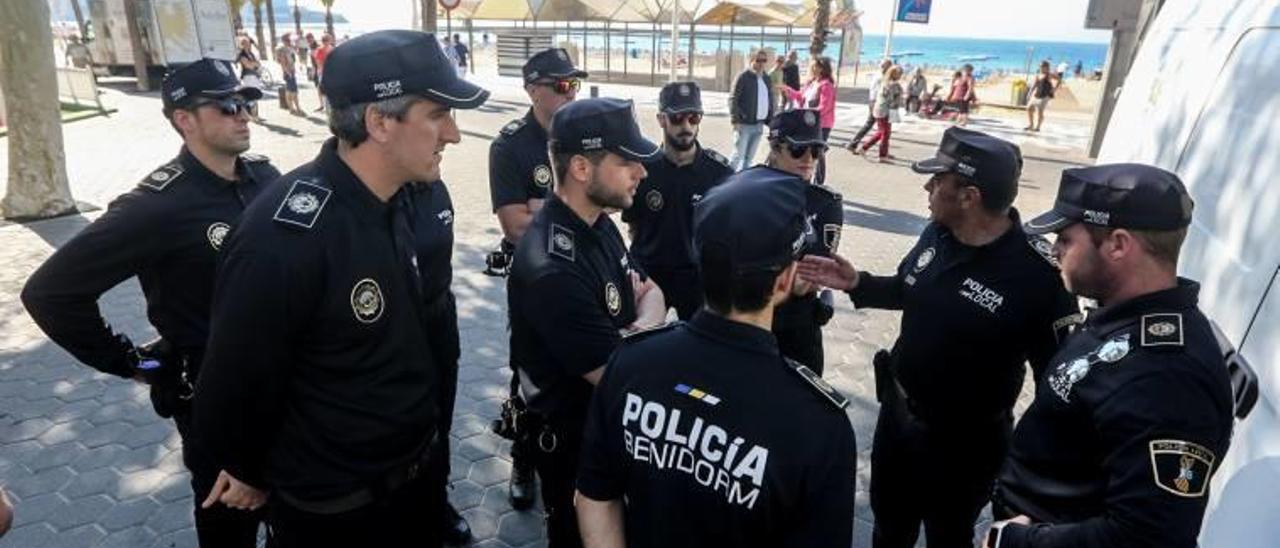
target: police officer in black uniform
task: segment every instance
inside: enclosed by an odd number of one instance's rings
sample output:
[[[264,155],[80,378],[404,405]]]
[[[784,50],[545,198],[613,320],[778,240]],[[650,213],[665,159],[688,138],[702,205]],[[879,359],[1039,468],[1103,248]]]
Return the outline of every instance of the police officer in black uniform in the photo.
[[[431,448],[430,472],[434,497],[431,507],[441,511],[430,517],[438,520],[444,542],[451,545],[466,544],[471,538],[471,530],[467,522],[448,501],[447,490],[450,467],[450,448],[449,437],[456,398],[460,344],[455,296],[451,290],[454,235],[454,210],[449,191],[443,180],[430,183],[413,182],[405,186],[397,195],[401,207],[406,208],[413,233],[425,308],[424,318],[428,332],[433,335],[431,350],[440,373],[439,424],[437,437]]]
[[[276,542],[285,547],[330,545],[427,546],[439,544],[437,524],[421,518],[432,488],[425,466],[439,426],[441,371],[434,347],[448,345],[447,336],[428,331],[428,315],[408,210],[394,197],[408,181],[438,181],[442,149],[461,140],[451,108],[477,108],[489,93],[459,78],[432,35],[415,31],[388,30],[366,34],[339,45],[328,57],[322,90],[329,103],[329,124],[335,136],[323,145],[316,159],[289,173],[245,212],[240,228],[231,235],[218,277],[209,345],[197,391],[195,421],[200,440],[207,441],[224,473],[211,496],[230,505],[271,492],[270,518]]]
[[[876,520],[872,543],[878,548],[914,547],[923,521],[929,546],[972,546],[977,515],[988,499],[1011,433],[1012,409],[1022,385],[1027,361],[1035,372],[1042,372],[1069,327],[1080,320],[1075,299],[1065,291],[1046,239],[1024,233],[1013,204],[1022,163],[1017,146],[978,132],[953,127],[946,131],[935,158],[913,164],[914,171],[932,175],[925,187],[929,194],[930,223],[891,277],[859,272],[841,257],[804,259],[800,276],[823,285],[847,291],[856,307],[902,310],[900,335],[890,352],[880,351],[873,360],[880,409],[873,446],[870,497]]]
[[[173,417],[183,440],[183,461],[191,472],[197,534],[202,546],[254,546],[261,515],[223,507],[200,509],[220,470],[191,435],[190,410],[191,387],[204,354],[217,261],[227,235],[249,203],[280,174],[264,157],[244,153],[250,148],[249,112],[261,93],[257,88],[241,86],[225,60],[201,59],[169,74],[161,85],[164,114],[185,141],[177,157],[146,176],[135,189],[116,198],[105,213],[60,248],[29,279],[21,295],[28,312],[50,339],[87,365],[105,373],[150,384],[153,404],[162,417]],[[114,332],[101,315],[96,302],[105,291],[136,275],[147,302],[147,315],[161,339],[139,348],[126,334]]]
[[[536,448],[534,458],[547,517],[549,547],[558,548],[581,545],[572,502],[582,428],[593,385],[598,381],[609,356],[625,332],[654,326],[664,322],[666,310],[661,289],[631,260],[619,231],[604,210],[627,208],[645,171],[642,162],[659,154],[658,147],[641,136],[630,101],[601,98],[573,102],[560,109],[553,118],[550,135],[551,162],[556,176],[555,189],[517,246],[507,287],[511,325],[511,361],[520,376],[521,389],[539,423],[532,430]]]
[[[504,272],[510,263],[510,255],[550,190],[553,178],[547,150],[547,133],[553,114],[563,105],[574,100],[582,79],[588,78],[588,73],[576,68],[567,52],[561,48],[552,48],[533,55],[522,68],[524,88],[533,104],[524,117],[513,120],[504,126],[490,148],[489,165],[491,200],[503,234],[499,250],[490,256],[490,272]],[[509,501],[515,509],[527,509],[533,505],[536,475],[527,455],[535,449],[522,436],[516,435],[510,451],[513,465],[509,486]],[[504,406],[509,414],[512,407],[523,409],[524,403],[517,391],[517,380],[513,370],[510,399]]]
[[[821,328],[829,321],[835,311],[830,290],[823,291],[809,282],[798,280],[793,289],[792,298],[776,307],[772,328],[784,356],[804,364],[821,376],[824,370],[824,354]],[[799,177],[806,182],[812,184],[818,162],[825,154],[828,147],[822,135],[817,110],[797,109],[778,114],[771,120],[768,138],[770,149],[765,169],[781,170]],[[808,241],[806,254],[825,257],[837,251],[843,226],[843,203],[841,195],[825,186],[810,184],[806,189],[807,228],[812,236]]]
[[[703,147],[697,139],[703,112],[699,86],[696,82],[672,82],[660,90],[658,122],[664,133],[662,154],[644,163],[648,174],[637,189],[635,203],[621,215],[623,220],[630,226],[631,254],[662,289],[669,306],[674,307],[681,319],[688,320],[702,305],[701,289],[692,255],[692,211],[698,200],[732,173],[728,159],[713,150]]]
[[[804,252],[806,235],[806,181],[776,170],[748,169],[708,193],[696,208],[694,234],[707,304],[689,323],[657,328],[627,337],[612,357],[591,403],[578,482],[577,508],[586,546],[679,547],[849,547],[852,543],[857,445],[845,411],[847,400],[807,367],[782,357],[770,331],[774,307],[789,298],[798,256]]]
[[[1227,369],[1209,321],[1197,307],[1198,283],[1176,276],[1178,255],[1192,217],[1193,202],[1177,175],[1146,165],[1122,164],[1064,170],[1053,210],[1027,224],[1027,231],[1058,233],[1054,248],[1068,290],[1101,304],[1065,342],[1038,379],[1035,399],[1020,421],[997,486],[993,509],[997,522],[988,536],[988,545],[1001,548],[1077,546],[1195,548],[1213,474],[1226,455],[1232,428],[1232,394]]]

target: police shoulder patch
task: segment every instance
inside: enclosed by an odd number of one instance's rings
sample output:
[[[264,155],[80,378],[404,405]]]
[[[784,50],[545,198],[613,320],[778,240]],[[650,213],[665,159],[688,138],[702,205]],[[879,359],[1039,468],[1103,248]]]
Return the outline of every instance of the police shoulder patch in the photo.
[[[244,161],[250,163],[263,163],[270,162],[270,160],[267,156],[259,154],[251,153],[244,153],[239,156]]]
[[[1027,239],[1028,243],[1033,250],[1046,261],[1055,268],[1061,268],[1058,259],[1054,256],[1053,249],[1053,245],[1047,239],[1040,235],[1032,234],[1027,234]]]
[[[1161,489],[1177,496],[1189,498],[1199,498],[1205,495],[1217,456],[1208,449],[1198,444],[1186,441],[1173,439],[1161,439],[1148,442],[1154,483]]]
[[[710,158],[716,162],[721,164],[726,167],[730,167],[730,161],[726,157],[714,150],[709,148],[704,148],[702,149],[706,156]]]
[[[291,187],[278,207],[273,217],[274,220],[281,223],[308,229],[313,227],[333,191],[314,182],[299,179],[292,182]]]
[[[553,256],[556,256],[571,262],[575,261],[575,235],[572,230],[552,222],[548,242],[548,253]]]
[[[1141,319],[1141,347],[1184,347],[1183,326],[1182,315],[1178,313],[1145,314]]]
[[[505,135],[513,135],[526,125],[528,119],[522,118],[518,118],[507,123],[499,132]]]
[[[139,184],[141,186],[157,192],[163,191],[174,181],[183,175],[185,168],[179,163],[175,161],[160,167],[144,178]]]
[[[838,409],[843,410],[848,406],[849,402],[847,398],[839,392],[816,373],[806,366],[789,358],[785,358],[789,369],[793,371],[804,381],[821,395],[826,400],[832,404]]]

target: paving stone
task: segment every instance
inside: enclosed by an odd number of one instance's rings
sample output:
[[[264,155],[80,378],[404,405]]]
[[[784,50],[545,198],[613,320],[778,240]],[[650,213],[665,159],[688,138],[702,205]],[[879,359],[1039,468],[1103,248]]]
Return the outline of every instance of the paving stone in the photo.
[[[518,546],[535,541],[543,536],[544,520],[541,516],[526,512],[510,512],[500,516],[498,537],[509,544]]]
[[[166,533],[158,537],[151,545],[152,548],[180,548],[195,547],[197,543],[196,533],[193,527],[189,526],[186,528]]]
[[[119,438],[118,442],[133,449],[160,445],[164,441],[173,433],[176,432],[176,428],[170,423],[166,422],[152,422],[144,426],[136,426],[131,430]]]
[[[68,501],[66,508],[48,517],[46,521],[62,533],[82,525],[94,523],[107,511],[114,505],[114,501],[104,495],[94,495]]]
[[[176,502],[163,505],[147,519],[145,526],[161,535],[161,540],[169,533],[185,528],[193,527],[193,520],[192,513],[194,508],[192,504],[184,504],[180,502]]]
[[[0,444],[6,444],[36,439],[49,429],[54,426],[53,422],[46,418],[42,417],[38,417],[5,424],[0,431]]]
[[[135,548],[151,546],[158,536],[144,527],[138,526],[114,532],[108,535],[96,548]]]
[[[122,477],[120,473],[110,467],[97,469],[80,474],[64,488],[59,491],[67,498],[73,500],[99,493],[107,493],[115,496],[119,491],[118,487]]]
[[[40,494],[57,492],[74,478],[73,472],[66,467],[51,468],[36,474],[9,479],[5,486],[7,490],[21,498],[29,498]]]
[[[6,535],[4,541],[7,546],[26,548],[58,547],[61,545],[56,531],[47,523],[31,523],[17,527]],[[16,519],[21,519],[21,513],[15,513]]]
[[[115,505],[100,518],[99,525],[108,531],[113,532],[134,528],[140,528],[150,517],[154,513],[160,508],[160,504],[149,498],[139,498],[121,503]]]
[[[37,473],[47,469],[70,464],[85,448],[74,442],[69,442],[61,444],[45,447],[40,451],[28,462],[27,466],[32,472]]]
[[[467,520],[472,530],[474,537],[478,539],[485,539],[494,537],[498,531],[498,515],[490,512],[480,507],[476,507],[459,513]]]
[[[52,515],[65,511],[68,505],[67,500],[57,493],[44,493],[30,497],[26,497],[17,502],[15,517],[18,525],[30,523],[43,523]]]
[[[510,476],[511,468],[510,462],[499,459],[495,457],[491,457],[472,463],[468,476],[470,480],[481,486],[486,487],[506,482]]]
[[[78,454],[75,460],[71,463],[71,467],[77,471],[83,473],[115,464],[121,456],[128,453],[129,449],[123,446],[112,444],[89,449],[87,448]]]
[[[134,426],[126,422],[121,421],[97,425],[97,426],[85,432],[80,436],[79,440],[85,447],[92,448],[115,443],[135,428]]]
[[[451,482],[451,488],[448,493],[448,498],[455,508],[459,510],[463,510],[478,506],[480,503],[484,493],[484,487],[481,486],[470,480],[457,481]]]

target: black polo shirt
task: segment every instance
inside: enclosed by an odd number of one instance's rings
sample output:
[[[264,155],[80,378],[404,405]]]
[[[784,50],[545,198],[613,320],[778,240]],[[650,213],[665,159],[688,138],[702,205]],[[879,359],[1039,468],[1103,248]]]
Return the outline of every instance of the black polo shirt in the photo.
[[[415,237],[415,246],[425,302],[432,303],[449,292],[453,274],[452,259],[454,240],[454,209],[448,188],[442,180],[429,183],[414,182],[402,188],[396,199],[407,200],[410,221]]]
[[[648,271],[667,270],[696,270],[692,245],[692,225],[693,207],[708,190],[721,183],[733,172],[725,158],[717,152],[700,146],[692,163],[679,167],[663,153],[644,164],[648,175],[638,184],[633,205],[622,213],[622,220],[631,227],[631,255]]]
[[[207,444],[219,468],[252,485],[283,491],[297,499],[318,500],[345,495],[378,480],[418,457],[436,426],[438,375],[422,320],[422,306],[410,264],[412,244],[396,226],[403,222],[402,212],[378,199],[337,155],[335,138],[327,141],[316,159],[285,175],[245,212],[240,228],[230,237],[217,281],[209,346],[195,400],[196,435]]]
[[[1068,331],[1080,319],[1076,299],[1064,289],[1048,240],[1023,233],[1016,210],[1010,213],[1014,226],[994,241],[978,248],[960,243],[949,230],[937,223],[928,224],[893,276],[876,276],[862,272],[858,287],[849,293],[855,306],[902,310],[900,334],[892,349],[892,370],[922,419],[932,423],[961,425],[1008,414],[1019,394],[1024,376],[1023,362],[1029,362],[1035,372],[1042,371]]]
[[[853,431],[842,406],[827,397],[844,400],[820,380],[807,381],[781,356],[771,332],[705,311],[698,312],[691,322],[628,337],[611,359],[592,401],[577,485],[580,492],[595,500],[624,500],[628,547],[702,547],[709,546],[762,547],[794,546],[847,548],[852,542],[857,448]]]
[[[500,208],[507,205],[527,203],[531,199],[545,199],[551,187],[553,179],[548,153],[548,133],[538,122],[531,108],[524,117],[510,122],[502,128],[490,146],[489,163],[489,178],[492,206],[495,212]]]
[[[1077,546],[1120,547],[1136,546],[1195,547],[1208,497],[1210,479],[1226,455],[1232,428],[1232,394],[1226,366],[1208,319],[1197,309],[1198,284],[1182,278],[1175,288],[1148,294],[1090,313],[1087,321],[1070,336],[1038,381],[1035,400],[1019,422],[1005,466],[998,480],[997,499],[1011,511],[1029,516],[1035,523],[1029,527],[1011,526],[1002,533],[1000,548]]]
[[[209,330],[209,316],[218,257],[227,236],[249,203],[280,174],[263,156],[245,155],[236,163],[237,181],[228,181],[214,174],[184,147],[177,157],[149,174],[137,187],[113,200],[106,212],[66,243],[29,277],[21,296],[27,311],[50,339],[84,363],[100,371],[128,378],[136,374],[127,358],[135,345],[126,335],[116,333],[101,315],[97,301],[103,293],[136,274],[147,304],[147,317],[160,335],[181,351],[198,354],[204,347]]]
[[[508,308],[511,326],[510,345],[512,363],[521,374],[522,389],[530,406],[567,435],[577,435],[585,416],[592,386],[581,376],[603,366],[621,338],[620,332],[634,323],[637,317],[630,274],[638,268],[631,261],[620,233],[608,215],[602,214],[591,227],[553,194],[538,213],[517,245],[508,282]]]

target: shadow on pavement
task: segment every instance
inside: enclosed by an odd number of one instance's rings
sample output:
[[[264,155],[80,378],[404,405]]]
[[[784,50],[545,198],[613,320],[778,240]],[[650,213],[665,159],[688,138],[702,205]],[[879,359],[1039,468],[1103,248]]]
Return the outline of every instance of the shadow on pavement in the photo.
[[[845,199],[844,204],[844,224],[877,231],[909,236],[917,236],[928,222],[926,218],[900,210],[882,208]]]

